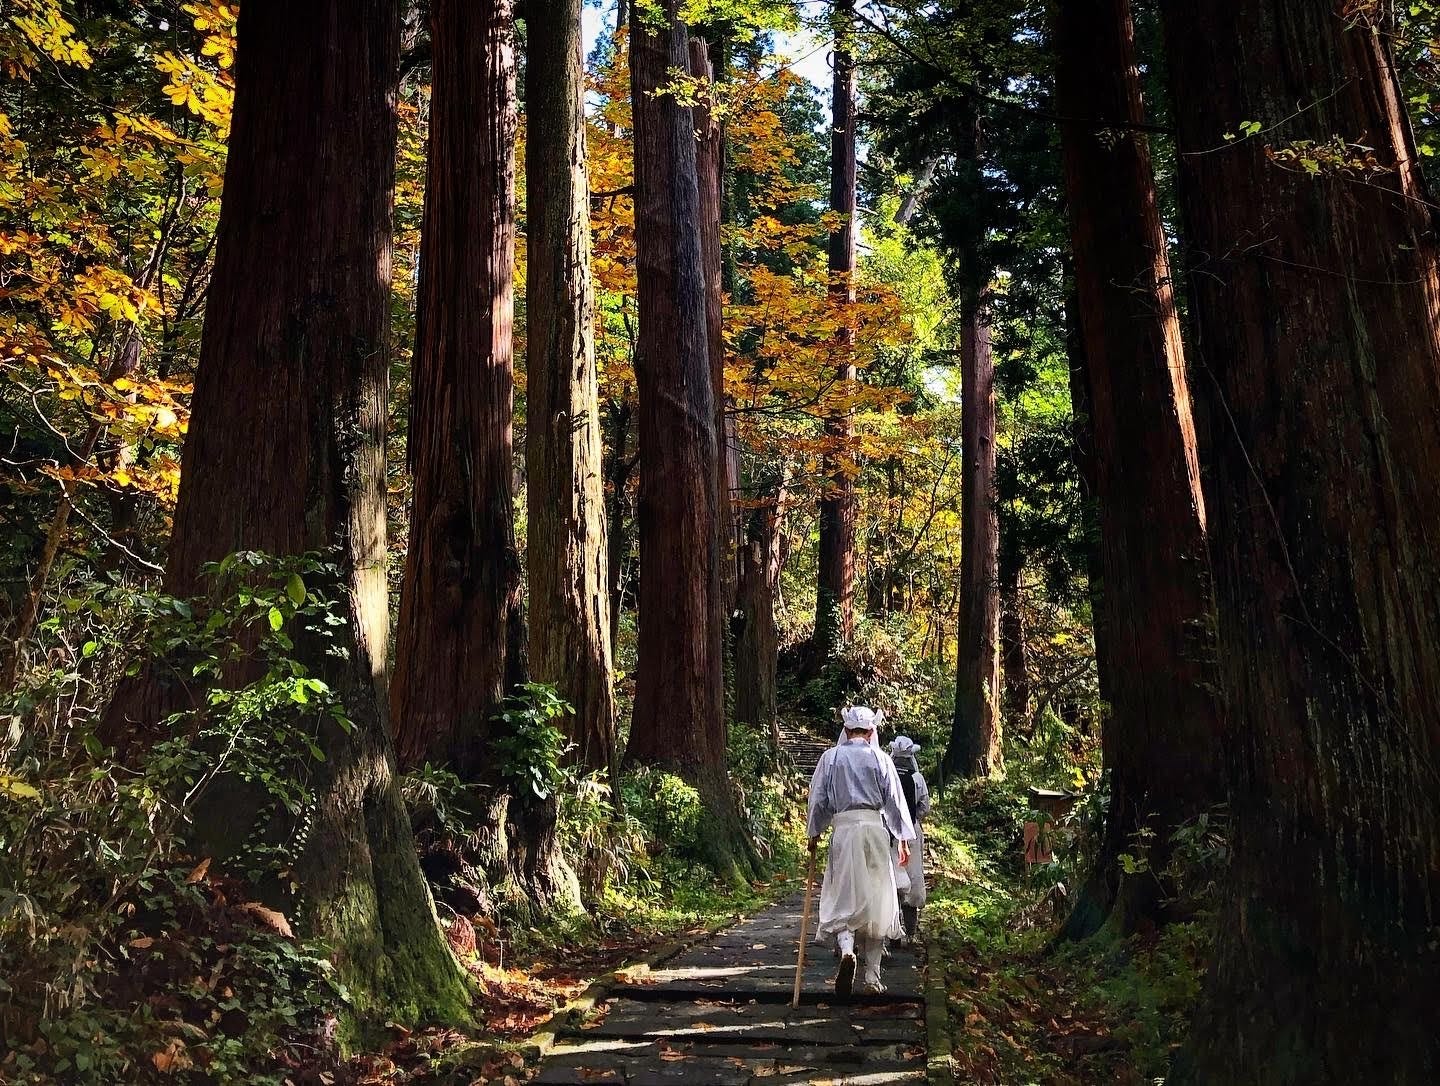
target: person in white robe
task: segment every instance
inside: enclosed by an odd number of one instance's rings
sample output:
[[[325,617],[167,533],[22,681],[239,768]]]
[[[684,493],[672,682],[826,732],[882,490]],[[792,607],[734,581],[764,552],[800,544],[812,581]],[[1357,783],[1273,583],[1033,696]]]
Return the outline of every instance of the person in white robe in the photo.
[[[924,906],[927,894],[924,869],[924,838],[923,823],[930,813],[931,801],[927,783],[918,766],[917,755],[921,747],[907,736],[898,736],[889,745],[890,754],[899,775],[902,789],[915,831],[915,837],[909,848],[907,860],[902,860],[900,848],[893,849],[904,931],[901,943],[907,945],[917,931],[919,910]]]
[[[810,784],[807,829],[812,853],[826,830],[834,827],[821,891],[816,941],[834,946],[841,957],[835,988],[841,999],[850,996],[857,968],[857,944],[864,962],[863,989],[869,992],[882,992],[881,971],[885,939],[899,937],[903,930],[891,851],[892,838],[906,857],[914,832],[894,763],[877,742],[881,714],[863,706],[847,708],[842,715],[844,727],[836,746],[822,754]]]

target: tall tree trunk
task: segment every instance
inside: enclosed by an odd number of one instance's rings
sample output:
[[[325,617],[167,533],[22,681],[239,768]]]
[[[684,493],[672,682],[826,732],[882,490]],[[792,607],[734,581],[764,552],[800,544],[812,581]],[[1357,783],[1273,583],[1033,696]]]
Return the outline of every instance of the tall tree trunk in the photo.
[[[1023,557],[1014,543],[1002,542],[998,564],[1000,601],[999,633],[1005,700],[1005,715],[1008,720],[1023,727],[1027,725],[1032,699],[1021,592],[1021,580],[1024,566]]]
[[[855,497],[850,447],[854,423],[848,407],[833,411],[824,422],[828,447],[822,470],[827,485],[819,506],[818,580],[812,658],[816,666],[824,663],[852,635],[855,555]],[[857,84],[854,54],[854,0],[837,0],[833,14],[835,33],[833,64],[830,209],[839,217],[838,227],[829,235],[828,262],[832,303],[843,311],[854,302],[857,228],[856,145],[856,106]],[[837,384],[841,391],[856,379],[853,330],[847,322],[836,334]]]
[[[1066,290],[1065,307],[1066,330],[1065,343],[1069,373],[1068,381],[1072,404],[1072,436],[1078,485],[1082,501],[1082,523],[1085,565],[1102,720],[1107,720],[1114,695],[1114,676],[1111,661],[1110,639],[1102,605],[1104,576],[1096,493],[1098,488],[1089,376],[1080,318],[1079,301],[1073,286],[1073,273]],[[1102,728],[1102,743],[1109,730]]]
[[[941,768],[946,776],[983,777],[999,769],[1001,764],[998,548],[998,519],[995,505],[996,437],[996,406],[987,293],[979,281],[978,258],[971,254],[967,278],[980,289],[971,289],[962,319],[962,550],[959,588],[956,703],[950,738]]]
[[[472,852],[491,886],[515,904],[574,904],[573,879],[560,863],[552,804],[537,804],[529,788],[507,789],[495,749],[500,703],[526,676],[520,565],[514,534],[512,480],[515,63],[510,0],[433,0],[430,7],[433,85],[409,442],[414,491],[409,544],[397,630],[391,709],[401,764],[442,763],[483,789],[480,843]]]
[[[775,612],[775,601],[783,558],[779,527],[787,493],[787,479],[783,473],[757,500],[748,517],[746,540],[742,546],[738,600],[738,632],[735,642],[735,712],[736,720],[761,727],[778,740],[778,661],[779,635]]]
[[[554,684],[575,709],[568,728],[580,764],[615,775],[617,759],[602,456],[593,327],[594,301],[590,270],[589,196],[585,162],[583,47],[581,33],[581,0],[532,0],[528,15],[528,111],[530,130],[527,146],[528,249],[527,474],[529,609],[529,661],[535,679]]]
[[[511,18],[507,0],[436,0],[431,4],[433,85],[409,442],[414,488],[409,544],[397,631],[390,706],[402,765],[448,764],[465,779],[477,779],[492,760],[492,719],[503,698],[525,677],[519,558],[514,536],[512,478],[515,73]]]
[[[334,633],[345,653],[324,652],[332,638],[297,630],[297,651],[342,699],[353,726],[320,723],[313,820],[293,869],[305,934],[328,944],[359,1024],[468,1018],[466,984],[438,929],[398,789],[383,697],[387,629],[384,436],[388,371],[390,251],[400,20],[398,0],[331,0],[303,5],[248,0],[239,15],[235,106],[216,251],[166,578],[167,591],[183,596],[204,591],[202,567],[242,548],[282,556],[331,551],[339,568],[332,590],[348,623]],[[235,809],[208,810],[198,832],[230,840],[242,832]],[[155,689],[128,702],[150,721],[156,704],[176,692]]]
[[[716,473],[717,498],[716,513],[719,550],[722,613],[728,618],[734,609],[737,586],[737,562],[730,463],[729,423],[724,380],[722,206],[724,143],[720,120],[705,101],[693,108],[696,137],[696,166],[700,213],[703,271],[705,281],[707,345],[716,415],[717,452]],[[714,95],[715,79],[708,43],[699,37],[689,39],[690,76],[702,82],[705,94]]]
[[[629,552],[629,535],[626,522],[627,492],[636,460],[628,453],[632,409],[626,400],[611,400],[606,402],[602,427],[610,432],[602,436],[602,458],[604,477],[609,603],[610,639],[613,652],[618,645],[625,591],[626,559]]]
[[[1092,889],[1103,896],[1080,906],[1089,922],[1071,926],[1077,936],[1116,907],[1118,931],[1130,933],[1139,922],[1163,919],[1171,836],[1180,824],[1222,801],[1216,763],[1219,716],[1214,691],[1212,604],[1194,426],[1175,302],[1147,142],[1141,132],[1096,131],[1092,124],[1076,122],[1062,126],[1063,154],[1094,448],[1104,586],[1101,602],[1115,684],[1104,744],[1112,798]],[[1065,1],[1058,8],[1057,93],[1066,115],[1139,123],[1143,117],[1129,0]],[[1150,871],[1122,882],[1118,859],[1123,852],[1144,853]]]
[[[1436,765],[1440,760],[1440,538],[1440,325],[1440,271],[1433,217],[1384,29],[1326,3],[1188,0],[1164,5],[1186,238],[1206,262],[1191,284],[1213,439],[1207,444],[1210,514],[1233,846],[1215,965],[1178,1082],[1287,1084],[1362,1081],[1411,1086],[1440,1077],[1440,1032],[1413,1025],[1432,1016],[1440,991],[1440,827],[1435,818]],[[1295,140],[1318,140],[1315,177],[1284,157]],[[1341,167],[1323,147],[1335,136],[1369,145]],[[1238,118],[1258,121],[1261,135],[1226,144]]]
[[[1065,304],[1068,379],[1072,405],[1072,433],[1077,480],[1081,497],[1084,552],[1098,688],[1101,704],[1100,734],[1104,766],[1124,757],[1113,748],[1121,738],[1119,731],[1109,727],[1110,709],[1116,693],[1112,667],[1109,630],[1104,603],[1104,571],[1096,493],[1098,485],[1089,375],[1080,315],[1080,303],[1073,286],[1073,275],[1069,275]],[[1093,862],[1076,896],[1075,904],[1057,936],[1062,940],[1078,940],[1096,932],[1108,918],[1118,884],[1118,871],[1115,862]],[[1102,834],[1100,854],[1117,854],[1117,841],[1110,836],[1121,823],[1107,818]],[[1065,719],[1066,707],[1057,704],[1056,713]]]
[[[688,37],[675,0],[666,0],[660,9],[633,9],[630,36],[635,158],[636,241],[640,322],[637,357],[640,475],[638,511],[640,570],[638,678],[627,761],[672,768],[699,789],[712,824],[705,836],[715,868],[733,879],[742,879],[755,870],[753,848],[739,821],[726,770],[723,645],[716,515],[718,450],[713,386],[707,349],[706,298],[693,117],[670,93],[656,93],[688,66]]]

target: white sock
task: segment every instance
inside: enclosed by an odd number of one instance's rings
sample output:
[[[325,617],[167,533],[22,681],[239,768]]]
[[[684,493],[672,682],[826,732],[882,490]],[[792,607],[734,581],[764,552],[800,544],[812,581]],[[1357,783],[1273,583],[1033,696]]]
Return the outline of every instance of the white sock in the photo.
[[[837,945],[841,956],[854,954],[854,937],[852,932],[848,930],[842,930],[836,934]]]
[[[864,978],[865,982],[878,985],[880,981],[884,942],[883,939],[874,939],[866,938],[864,945],[864,955],[865,963]]]

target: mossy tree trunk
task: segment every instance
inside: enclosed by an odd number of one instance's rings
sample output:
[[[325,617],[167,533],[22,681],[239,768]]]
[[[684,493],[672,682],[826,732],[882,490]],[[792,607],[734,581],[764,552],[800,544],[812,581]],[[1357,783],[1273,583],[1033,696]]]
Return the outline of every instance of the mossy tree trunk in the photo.
[[[672,769],[699,789],[711,821],[705,836],[715,868],[732,879],[743,879],[757,870],[754,851],[740,821],[727,773],[723,638],[716,511],[718,448],[713,380],[709,362],[705,275],[693,116],[672,94],[656,92],[671,82],[674,70],[689,70],[688,37],[675,0],[667,0],[659,9],[633,9],[629,42],[634,110],[636,254],[640,321],[636,368],[639,397],[639,497],[637,513],[640,553],[638,674],[633,723],[625,760]]]
[[[1440,992],[1440,826],[1435,817],[1436,765],[1440,763],[1440,486],[1440,265],[1432,198],[1425,188],[1384,26],[1370,24],[1365,5],[1343,14],[1331,3],[1175,0],[1162,6],[1176,123],[1182,222],[1197,264],[1191,287],[1211,440],[1203,447],[1218,614],[1219,666],[1233,845],[1213,971],[1175,1083],[1380,1083],[1414,1086],[1440,1077],[1440,1033],[1430,1027]],[[1254,120],[1257,134],[1226,141],[1238,123]]]
[[[344,702],[351,729],[323,721],[318,742],[325,758],[313,765],[314,812],[292,875],[298,886],[300,931],[330,945],[339,978],[352,992],[351,1025],[362,1028],[392,1021],[463,1023],[469,1019],[467,985],[439,930],[400,798],[383,696],[387,630],[384,443],[388,376],[391,224],[400,23],[397,0],[327,0],[298,6],[271,0],[249,0],[239,14],[234,114],[214,263],[166,578],[167,591],[183,596],[204,591],[202,567],[242,548],[287,556],[322,550],[335,554],[340,574],[326,588],[341,602],[343,656],[322,651],[330,640],[296,630],[298,651]],[[234,840],[237,813],[211,805],[199,814],[198,835]]]
[[[1066,115],[1086,119],[1062,125],[1061,134],[1095,473],[1103,578],[1102,611],[1114,681],[1103,746],[1111,799],[1095,872],[1066,932],[1083,937],[1109,914],[1122,934],[1165,918],[1172,834],[1181,824],[1223,800],[1217,773],[1219,713],[1214,694],[1213,621],[1203,501],[1185,360],[1147,140],[1141,130],[1096,129],[1096,123],[1141,124],[1143,115],[1129,0],[1063,1],[1057,9],[1057,93]],[[1141,855],[1148,869],[1138,876],[1121,878],[1120,854]]]

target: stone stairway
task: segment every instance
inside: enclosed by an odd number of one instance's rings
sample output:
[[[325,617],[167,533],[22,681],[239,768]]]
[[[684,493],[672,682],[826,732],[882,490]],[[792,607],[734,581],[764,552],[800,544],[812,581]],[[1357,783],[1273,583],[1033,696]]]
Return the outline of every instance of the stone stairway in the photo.
[[[780,734],[782,748],[794,762],[797,771],[808,782],[813,773],[821,755],[835,743],[833,739],[825,739],[788,721],[781,719],[778,729]]]
[[[886,963],[885,994],[858,996],[843,1005],[833,997],[834,958],[821,947],[812,945],[807,953],[800,1008],[790,1007],[802,898],[799,894],[703,940],[654,970],[619,984],[586,1022],[564,1024],[533,1086],[776,1086],[805,1083],[832,1086],[924,1085],[927,1043],[922,962],[917,952],[899,952]]]

